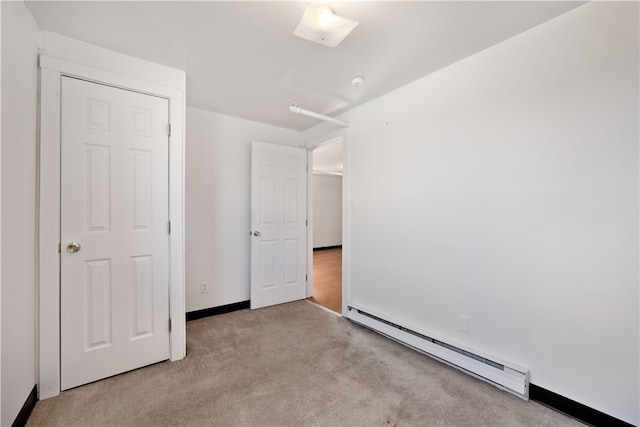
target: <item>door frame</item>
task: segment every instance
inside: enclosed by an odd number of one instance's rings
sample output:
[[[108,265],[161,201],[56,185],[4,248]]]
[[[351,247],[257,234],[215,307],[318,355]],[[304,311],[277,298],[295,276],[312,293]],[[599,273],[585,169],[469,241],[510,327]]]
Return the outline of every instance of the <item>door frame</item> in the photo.
[[[57,396],[60,391],[60,220],[61,90],[61,77],[66,76],[168,99],[171,130],[169,142],[169,218],[171,225],[169,260],[169,317],[171,322],[170,341],[170,361],[185,358],[186,345],[184,258],[184,141],[185,87],[175,87],[176,76],[184,73],[154,64],[95,48],[84,63],[94,61],[95,67],[43,54],[39,55],[40,77],[38,171],[38,242],[37,267],[38,301],[37,342],[39,399]],[[154,69],[156,81],[148,81],[140,71],[147,72]],[[157,83],[162,79],[172,85]],[[85,44],[80,50],[88,49]]]
[[[349,293],[349,252],[350,248],[349,239],[349,232],[351,219],[348,207],[350,199],[348,141],[348,128],[332,132],[301,145],[304,148],[308,150],[307,193],[307,210],[308,214],[307,241],[307,270],[308,274],[307,287],[307,298],[313,296],[313,177],[313,151],[321,146],[337,142],[342,141],[343,145],[342,210],[342,316],[345,316],[347,309],[347,300]]]

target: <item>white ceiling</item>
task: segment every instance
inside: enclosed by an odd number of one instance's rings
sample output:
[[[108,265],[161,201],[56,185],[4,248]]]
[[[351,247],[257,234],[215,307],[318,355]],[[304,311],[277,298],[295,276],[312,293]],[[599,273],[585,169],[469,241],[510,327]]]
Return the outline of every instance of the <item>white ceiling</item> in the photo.
[[[296,98],[302,108],[334,116],[535,26],[582,4],[574,1],[486,1],[330,2],[337,14],[361,23],[340,46],[331,49],[291,35],[307,3],[298,1],[272,2],[179,1],[169,2],[27,1],[28,6],[41,28],[113,50],[187,71],[187,105],[296,130],[304,130],[318,123],[316,119],[291,114],[287,108]],[[365,75],[367,85],[360,89],[350,88],[350,80],[357,75]]]

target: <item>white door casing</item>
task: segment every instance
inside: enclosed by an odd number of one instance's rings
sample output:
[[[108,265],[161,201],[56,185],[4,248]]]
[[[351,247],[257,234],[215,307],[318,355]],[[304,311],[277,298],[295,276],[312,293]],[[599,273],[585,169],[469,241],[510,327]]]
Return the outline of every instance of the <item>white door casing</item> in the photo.
[[[37,272],[39,317],[38,322],[38,394],[40,400],[56,396],[60,391],[60,243],[60,193],[61,77],[66,76],[79,77],[86,80],[157,96],[168,99],[171,130],[169,141],[169,215],[171,223],[169,272],[169,304],[171,324],[170,339],[170,358],[173,362],[186,356],[186,339],[184,269],[184,125],[186,78],[185,72],[124,55],[44,31],[41,35],[41,52],[39,56],[40,76],[40,100],[38,222],[38,265]]]
[[[169,100],[161,98],[67,77],[62,77],[61,164],[61,388],[67,389],[169,358],[169,324],[168,144]],[[78,243],[77,252],[73,252],[73,241]]]
[[[252,145],[251,186],[251,308],[254,309],[306,298],[307,204],[307,151],[300,148],[254,141]]]
[[[343,142],[343,173],[342,218],[342,244],[343,248],[342,255],[342,310],[343,316],[348,317],[348,312],[347,308],[350,301],[350,265],[349,261],[350,257],[350,227],[352,215],[356,209],[357,203],[352,199],[350,189],[350,158],[349,154],[350,146],[348,143],[348,129],[342,129],[332,132],[307,142],[301,146],[310,151],[309,158],[309,164],[313,165],[313,150],[325,144],[341,141]],[[308,263],[308,271],[313,272],[313,227],[312,206],[311,199],[312,195],[311,190],[307,196],[309,200],[308,204],[309,218],[307,251]],[[312,281],[310,280],[307,286],[308,297],[313,295]],[[311,167],[308,172],[308,179],[311,183],[311,176],[313,172]]]

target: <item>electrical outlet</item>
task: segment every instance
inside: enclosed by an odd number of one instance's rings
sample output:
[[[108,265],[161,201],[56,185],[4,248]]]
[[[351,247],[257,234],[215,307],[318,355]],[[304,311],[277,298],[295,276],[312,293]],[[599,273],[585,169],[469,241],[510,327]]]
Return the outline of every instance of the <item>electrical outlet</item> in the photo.
[[[470,326],[470,318],[467,316],[463,315],[459,315],[459,323],[458,327],[459,331],[464,333],[469,334]]]
[[[208,284],[205,282],[201,282],[201,293],[206,294],[204,293],[208,293]]]

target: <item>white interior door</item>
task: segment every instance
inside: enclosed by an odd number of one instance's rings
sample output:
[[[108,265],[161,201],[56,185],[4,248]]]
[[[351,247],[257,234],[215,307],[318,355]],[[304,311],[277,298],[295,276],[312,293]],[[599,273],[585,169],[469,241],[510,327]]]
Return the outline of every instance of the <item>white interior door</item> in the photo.
[[[306,284],[307,182],[307,153],[305,149],[253,141],[252,149],[251,214],[251,309],[259,308],[306,298]]]
[[[61,386],[63,390],[130,370],[169,358],[169,304],[168,155],[168,100],[112,87],[64,77],[62,81],[61,164]]]

